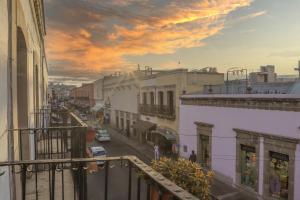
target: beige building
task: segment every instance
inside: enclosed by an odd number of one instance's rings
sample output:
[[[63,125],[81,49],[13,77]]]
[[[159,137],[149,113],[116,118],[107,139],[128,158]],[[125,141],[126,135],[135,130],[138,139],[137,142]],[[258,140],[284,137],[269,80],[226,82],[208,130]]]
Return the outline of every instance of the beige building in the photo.
[[[151,144],[156,143],[163,143],[161,144],[162,151],[170,151],[179,141],[178,135],[179,123],[179,99],[182,94],[197,92],[201,92],[204,85],[224,84],[224,74],[215,72],[215,70],[211,71],[189,71],[186,69],[177,69],[175,70],[171,70],[145,76],[141,82],[140,89],[139,107],[140,115],[140,120],[136,127],[139,131],[140,141],[147,142]]]
[[[47,105],[47,86],[48,72],[44,49],[44,40],[45,32],[43,0],[0,0],[0,20],[1,24],[0,39],[0,90],[1,94],[0,105],[0,161],[13,160],[18,160],[18,158],[20,148],[18,142],[20,139],[18,134],[8,134],[8,130],[14,129],[40,126],[39,119],[34,113],[39,112],[39,109]],[[11,199],[14,194],[12,186],[14,181],[13,175],[9,172],[8,168],[0,168],[1,179],[0,180],[0,199]],[[23,159],[34,159],[34,150],[31,146],[33,139],[28,135],[22,137]],[[9,182],[12,184],[2,184]]]

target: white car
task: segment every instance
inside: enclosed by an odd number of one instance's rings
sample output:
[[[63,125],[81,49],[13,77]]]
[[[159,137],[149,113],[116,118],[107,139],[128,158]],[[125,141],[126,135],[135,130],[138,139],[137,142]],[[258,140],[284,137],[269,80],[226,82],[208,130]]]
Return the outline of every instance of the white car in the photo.
[[[106,158],[107,154],[106,149],[105,151],[104,147],[100,146],[93,146],[95,147],[90,147],[90,149],[92,153],[94,158]],[[97,163],[96,161],[97,165],[104,165],[105,161],[97,161]]]
[[[98,141],[102,142],[107,141],[111,141],[111,139],[110,135],[106,129],[97,129],[96,138]]]

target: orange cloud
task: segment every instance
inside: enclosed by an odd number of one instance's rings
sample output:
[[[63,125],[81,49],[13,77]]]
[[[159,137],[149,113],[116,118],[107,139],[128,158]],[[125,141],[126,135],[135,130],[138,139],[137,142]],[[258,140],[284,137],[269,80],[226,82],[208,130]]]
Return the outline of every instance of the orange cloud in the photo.
[[[120,70],[120,69],[129,68],[134,65],[128,62],[125,57],[135,55],[174,53],[178,48],[189,48],[203,45],[202,41],[207,38],[220,32],[224,27],[224,23],[228,14],[233,11],[241,7],[249,6],[252,0],[193,0],[189,1],[171,0],[164,2],[144,0],[143,1],[131,0],[123,1],[115,0],[111,2],[112,3],[90,0],[85,4],[80,4],[80,2],[74,1],[71,16],[74,20],[65,17],[66,22],[53,19],[57,16],[47,17],[51,22],[48,29],[47,44],[48,59],[56,63],[65,63],[60,67],[65,69],[71,73],[75,70],[84,74],[87,70],[94,73],[96,72]],[[67,15],[63,10],[61,15]],[[67,0],[61,0],[66,4]]]

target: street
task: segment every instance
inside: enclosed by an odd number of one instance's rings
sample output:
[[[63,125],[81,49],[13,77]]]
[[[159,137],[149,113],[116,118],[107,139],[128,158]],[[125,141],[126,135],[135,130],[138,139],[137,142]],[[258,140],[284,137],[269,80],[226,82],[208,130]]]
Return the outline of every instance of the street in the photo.
[[[122,162],[113,162],[110,163],[108,179],[108,199],[113,200],[119,200],[128,198],[128,189],[129,169],[126,162],[120,163]],[[123,142],[115,136],[111,135],[113,139],[109,142],[102,142],[94,141],[93,146],[101,145],[105,148],[107,152],[107,156],[117,156],[134,155],[138,157],[145,162],[150,162],[147,158],[127,144]],[[105,170],[103,169],[98,172],[93,174],[88,175],[87,181],[88,187],[88,200],[95,200],[104,199],[105,177]],[[131,199],[137,199],[137,175],[134,169],[132,169],[132,188]],[[142,179],[141,184],[141,199],[146,199],[146,184]]]

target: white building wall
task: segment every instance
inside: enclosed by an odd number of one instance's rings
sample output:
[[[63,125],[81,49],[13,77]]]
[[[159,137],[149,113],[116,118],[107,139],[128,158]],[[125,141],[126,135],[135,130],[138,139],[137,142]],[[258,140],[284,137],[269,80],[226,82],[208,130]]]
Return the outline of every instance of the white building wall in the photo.
[[[214,107],[202,106],[180,105],[180,155],[183,157],[188,158],[192,150],[197,150],[197,130],[194,122],[202,122],[215,125],[212,129],[212,169],[221,174],[229,178],[235,183],[236,171],[236,134],[233,130],[233,128],[257,132],[268,133],[274,135],[300,139],[300,131],[299,126],[300,112],[277,111],[273,110],[266,110],[250,109],[236,108]],[[296,153],[295,174],[295,190],[294,199],[300,199],[300,193],[296,188],[300,188],[300,144],[298,144]],[[182,151],[185,144],[188,148],[187,152]],[[259,170],[263,171],[263,165],[260,165]]]
[[[8,159],[7,132],[7,94],[7,62],[8,62],[7,58],[8,48],[7,50],[8,44],[8,21],[7,4],[7,0],[0,0],[0,20],[1,24],[0,39],[0,92],[1,96],[0,105],[0,161],[4,161]],[[0,167],[0,174],[5,171],[4,175],[0,176],[0,200],[10,199],[9,186],[9,177],[8,168]]]

